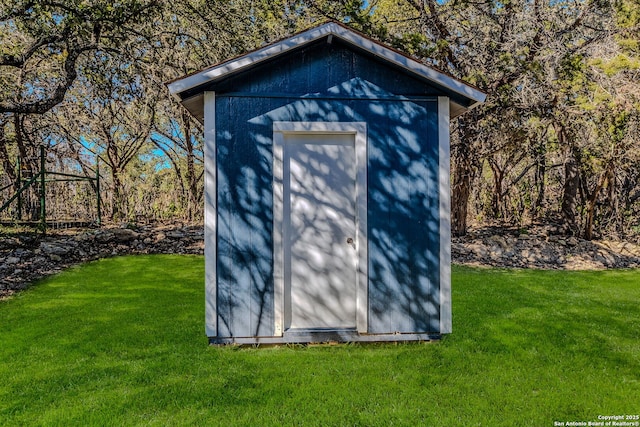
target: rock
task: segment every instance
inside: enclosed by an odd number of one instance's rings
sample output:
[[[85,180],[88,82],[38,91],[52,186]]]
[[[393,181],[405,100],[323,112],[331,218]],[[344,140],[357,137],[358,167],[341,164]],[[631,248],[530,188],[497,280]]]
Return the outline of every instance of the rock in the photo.
[[[491,236],[487,239],[489,243],[492,243],[498,246],[503,249],[507,247],[508,246],[506,241],[503,237],[498,235],[493,235],[495,236]]]
[[[540,251],[532,248],[530,248],[522,251],[522,256],[525,261],[529,264],[536,264],[540,258],[542,258]]]
[[[609,252],[601,251],[599,255],[603,260],[603,264],[608,267],[612,267],[616,265],[616,259],[614,255],[613,255]]]
[[[23,243],[22,243],[21,239],[13,237],[3,237],[1,238],[0,239],[0,248],[16,248],[22,246]]]
[[[115,239],[115,235],[111,232],[106,231],[102,231],[98,233],[97,233],[95,237],[95,240],[100,243],[108,243]]]
[[[122,229],[138,230],[138,226],[136,224],[128,222],[125,222],[121,223],[119,228]]]
[[[567,239],[566,240],[566,244],[570,246],[576,246],[579,244],[579,240],[576,237],[572,236]]]
[[[166,233],[166,236],[172,239],[181,239],[185,237],[185,236],[184,232],[180,231],[171,231]]]
[[[489,252],[487,248],[483,245],[480,243],[475,243],[467,245],[467,247],[471,253],[477,257],[482,258],[487,256]]]
[[[503,251],[502,247],[501,247],[497,245],[492,245],[489,252],[489,256],[493,259],[497,259],[503,256],[504,251]]]
[[[54,254],[59,256],[62,255],[67,255],[72,248],[65,247],[57,244],[42,242],[39,248],[42,252],[49,255]]]
[[[94,240],[95,239],[95,235],[91,233],[82,233],[73,237],[73,240],[81,243],[90,242]]]
[[[470,254],[471,252],[464,244],[455,242],[452,242],[452,244],[451,248],[452,254],[456,254],[460,256],[465,256]]]
[[[49,256],[49,258],[51,261],[58,262],[62,261],[62,257],[59,255],[55,253],[50,253]]]
[[[107,257],[112,255],[112,249],[108,248],[101,248],[94,254],[101,258]]]
[[[112,235],[113,233],[114,239],[118,242],[129,242],[137,239],[139,235],[137,232],[128,228],[120,228],[111,230]]]
[[[507,248],[511,248],[516,245],[518,240],[516,238],[512,237],[507,237],[503,240],[505,240],[506,246]]]
[[[6,258],[5,262],[8,264],[16,264],[20,263],[21,259],[18,257],[11,256],[11,257]]]

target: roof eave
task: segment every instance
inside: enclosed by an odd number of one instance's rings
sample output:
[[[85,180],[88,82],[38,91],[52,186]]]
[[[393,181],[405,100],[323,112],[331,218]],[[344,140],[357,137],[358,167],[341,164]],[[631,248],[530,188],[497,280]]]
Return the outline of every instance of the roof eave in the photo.
[[[207,68],[199,72],[168,82],[167,86],[171,94],[179,94],[193,88],[206,84],[233,73],[239,72],[257,65],[265,61],[285,53],[304,44],[312,42],[332,34],[330,26],[332,22],[298,34],[279,42],[264,47],[257,50],[241,56]]]

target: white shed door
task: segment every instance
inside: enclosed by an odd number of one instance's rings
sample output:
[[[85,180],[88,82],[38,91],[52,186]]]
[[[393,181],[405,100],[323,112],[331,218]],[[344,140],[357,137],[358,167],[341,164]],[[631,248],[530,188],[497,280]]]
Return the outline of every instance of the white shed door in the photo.
[[[356,328],[357,264],[355,211],[356,189],[355,182],[356,174],[355,134],[292,133],[284,136],[283,171],[284,220],[285,304],[290,328],[314,329],[319,328]]]

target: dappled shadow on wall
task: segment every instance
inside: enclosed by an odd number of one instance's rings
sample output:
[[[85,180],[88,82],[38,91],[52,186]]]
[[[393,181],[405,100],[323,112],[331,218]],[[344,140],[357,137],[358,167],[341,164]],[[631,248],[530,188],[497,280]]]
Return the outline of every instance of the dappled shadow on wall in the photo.
[[[370,333],[439,331],[439,239],[437,101],[392,100],[392,94],[362,79],[353,79],[328,89],[322,100],[317,94],[299,99],[268,99],[219,97],[216,106],[216,122],[225,124],[218,131],[218,336],[246,336],[273,335],[273,130],[275,121],[308,122],[367,122],[368,152],[368,329]],[[284,207],[290,229],[284,240],[289,280],[306,283],[287,296],[300,304],[288,314],[293,325],[336,325],[353,321],[344,314],[352,310],[352,297],[343,281],[352,279],[345,272],[352,262],[349,225],[354,212],[352,186],[343,184],[350,181],[352,161],[345,142],[318,148],[301,141],[285,162],[289,168],[284,176],[290,193]],[[366,99],[346,99],[358,96]]]

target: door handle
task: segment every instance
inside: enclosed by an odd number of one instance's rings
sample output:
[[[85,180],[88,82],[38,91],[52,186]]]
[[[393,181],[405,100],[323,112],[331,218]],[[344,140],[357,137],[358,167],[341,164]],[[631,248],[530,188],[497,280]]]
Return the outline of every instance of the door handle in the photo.
[[[352,237],[350,237],[346,239],[346,243],[351,246],[352,246],[354,250],[355,249],[355,245],[354,240]]]

